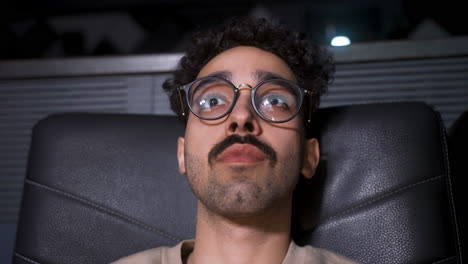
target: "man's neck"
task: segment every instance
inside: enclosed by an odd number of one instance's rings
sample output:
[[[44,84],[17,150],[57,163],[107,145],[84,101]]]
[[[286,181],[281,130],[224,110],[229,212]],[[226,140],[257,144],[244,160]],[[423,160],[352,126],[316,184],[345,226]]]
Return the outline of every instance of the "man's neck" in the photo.
[[[281,206],[261,215],[250,217],[229,218],[218,215],[210,211],[199,202],[198,210],[197,227],[194,250],[190,256],[188,262],[189,264],[210,263],[225,263],[229,264],[234,263],[238,264],[249,263],[276,263],[280,264],[286,255],[290,243],[291,207],[289,203],[285,206]]]

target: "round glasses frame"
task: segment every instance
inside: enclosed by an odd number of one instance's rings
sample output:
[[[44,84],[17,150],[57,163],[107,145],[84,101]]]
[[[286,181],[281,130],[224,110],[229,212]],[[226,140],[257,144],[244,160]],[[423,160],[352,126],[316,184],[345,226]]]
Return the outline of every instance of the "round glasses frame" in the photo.
[[[205,77],[199,78],[185,85],[178,87],[178,91],[181,105],[182,105],[182,115],[186,116],[185,110],[183,105],[183,101],[181,91],[184,91],[187,105],[192,113],[199,118],[205,120],[216,120],[222,118],[231,113],[235,106],[241,90],[246,89],[251,89],[251,103],[257,115],[261,117],[265,121],[273,123],[282,123],[287,122],[297,116],[300,111],[302,107],[304,96],[307,95],[311,96],[315,93],[304,89],[294,82],[284,79],[277,78],[273,79],[269,79],[262,81],[253,87],[249,84],[243,83],[236,86],[231,82],[224,78],[216,76],[207,76]],[[273,81],[282,81],[288,83],[293,86],[296,87],[300,94],[298,106],[296,112],[289,118],[285,120],[281,120],[277,121],[269,119],[262,115],[258,109],[255,103],[255,95],[257,90],[260,86],[264,84]],[[194,111],[191,106],[191,102],[189,100],[189,94],[190,90],[194,84],[200,81],[210,79],[216,79],[224,82],[228,84],[233,90],[234,95],[232,103],[228,110],[223,114],[217,117],[209,118],[201,116]],[[309,108],[309,115],[308,122],[310,122],[311,111]]]

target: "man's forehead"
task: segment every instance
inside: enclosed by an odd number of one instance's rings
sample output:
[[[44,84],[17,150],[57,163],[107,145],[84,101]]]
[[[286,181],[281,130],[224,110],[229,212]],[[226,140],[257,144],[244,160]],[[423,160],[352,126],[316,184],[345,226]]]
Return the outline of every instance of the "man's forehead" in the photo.
[[[282,76],[281,74],[265,70],[258,69],[251,72],[251,76],[255,81],[259,82],[272,79],[291,79],[286,76]],[[207,75],[205,76],[217,77],[219,77],[232,81],[233,75],[234,74],[230,71],[226,70],[221,70],[223,71],[216,71],[211,73]]]
[[[296,79],[294,74],[289,66],[285,61],[275,54],[256,47],[246,46],[239,46],[227,50],[219,54],[210,60],[208,62],[200,71],[197,77],[202,77],[219,72],[225,72],[226,77],[230,77],[229,80],[237,78],[242,74],[246,78],[246,74],[250,74],[253,80],[262,80],[271,78],[275,75],[275,77],[295,81]]]

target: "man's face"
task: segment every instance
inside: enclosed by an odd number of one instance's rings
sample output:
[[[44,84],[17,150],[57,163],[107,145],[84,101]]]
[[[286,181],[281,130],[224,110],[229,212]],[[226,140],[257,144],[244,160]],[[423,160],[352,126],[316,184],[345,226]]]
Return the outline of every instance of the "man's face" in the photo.
[[[202,120],[190,113],[187,124],[185,138],[179,138],[178,147],[179,168],[182,174],[186,174],[193,192],[207,209],[221,215],[233,217],[241,217],[264,213],[272,208],[290,203],[293,191],[301,172],[307,177],[311,177],[318,162],[318,145],[315,138],[306,142],[301,117],[297,116],[286,123],[270,123],[260,118],[255,112],[251,104],[250,89],[242,89],[235,106],[230,114],[218,120]],[[200,71],[198,78],[215,74],[226,76],[234,85],[247,84],[254,86],[267,76],[273,74],[292,81],[296,81],[293,73],[284,61],[275,55],[257,48],[242,46],[225,51],[214,58]]]

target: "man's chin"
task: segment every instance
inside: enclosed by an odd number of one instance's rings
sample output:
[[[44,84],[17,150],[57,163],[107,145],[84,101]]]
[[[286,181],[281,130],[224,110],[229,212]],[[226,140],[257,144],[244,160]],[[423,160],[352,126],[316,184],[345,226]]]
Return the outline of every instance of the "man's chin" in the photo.
[[[268,167],[266,162],[257,162],[253,163],[216,163],[214,168],[213,166],[213,171],[216,171],[216,175],[223,175],[224,181],[228,181],[231,179],[237,180],[248,179],[260,179],[263,177],[260,175],[265,175],[268,171]]]
[[[221,208],[209,208],[210,211],[215,214],[226,218],[233,219],[242,219],[255,217],[263,215],[268,209],[264,208],[250,207],[252,206],[247,207],[231,206],[225,206]]]
[[[223,194],[215,195],[218,197],[205,197],[202,202],[209,210],[219,215],[230,218],[235,217],[248,217],[258,215],[263,213],[270,207],[274,206],[274,203],[270,202],[272,198],[269,193],[256,184],[247,179],[239,177],[239,174],[236,179],[230,180],[228,188],[224,188]]]

